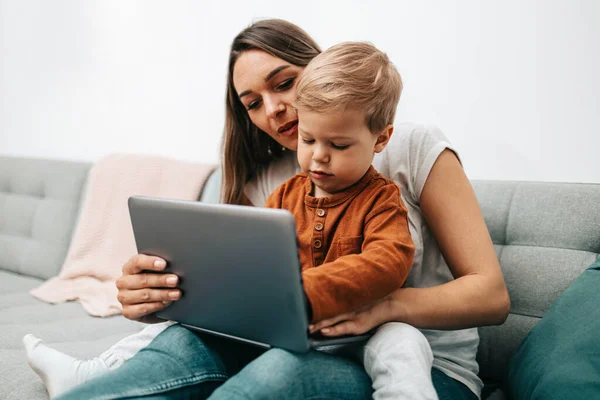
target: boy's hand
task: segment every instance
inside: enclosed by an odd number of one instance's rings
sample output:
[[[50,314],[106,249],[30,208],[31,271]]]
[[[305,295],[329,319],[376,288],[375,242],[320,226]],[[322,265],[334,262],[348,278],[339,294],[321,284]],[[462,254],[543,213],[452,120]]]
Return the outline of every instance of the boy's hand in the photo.
[[[309,326],[309,331],[311,334],[318,331],[324,336],[329,336],[360,335],[384,323],[392,320],[393,316],[392,304],[393,300],[390,295],[380,301],[360,310],[344,314],[338,316],[323,320]]]

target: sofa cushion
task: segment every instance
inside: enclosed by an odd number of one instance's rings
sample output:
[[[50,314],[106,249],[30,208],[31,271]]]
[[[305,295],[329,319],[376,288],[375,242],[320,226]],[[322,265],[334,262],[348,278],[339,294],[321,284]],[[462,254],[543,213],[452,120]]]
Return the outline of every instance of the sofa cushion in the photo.
[[[220,202],[220,190],[222,175],[221,169],[217,167],[210,175],[205,182],[199,197],[199,201],[206,203],[217,204]]]
[[[73,302],[56,305],[52,305],[36,300],[27,292],[40,284],[42,280],[0,270],[0,344],[0,399],[12,400],[23,399],[47,399],[48,397],[42,382],[28,366],[22,344],[22,337],[31,332],[59,350],[77,357],[92,357],[100,354],[122,338],[140,330],[144,325],[126,319],[122,316],[107,318],[95,318],[88,315],[78,303]]]
[[[90,165],[86,163],[52,160],[22,158],[1,156],[0,161],[0,269],[45,279],[55,276],[59,272],[66,255],[79,209],[81,195]]]
[[[511,299],[511,312],[505,324],[479,328],[480,344],[477,357],[480,365],[480,375],[484,381],[498,384],[505,380],[509,360],[531,328],[536,325],[555,300],[596,258],[600,250],[600,185],[592,184],[480,181],[474,181],[473,185],[501,265]]]
[[[522,343],[512,359],[508,374],[509,389],[513,399],[590,399],[600,397],[600,307],[600,258],[596,263],[582,273],[558,299]]]

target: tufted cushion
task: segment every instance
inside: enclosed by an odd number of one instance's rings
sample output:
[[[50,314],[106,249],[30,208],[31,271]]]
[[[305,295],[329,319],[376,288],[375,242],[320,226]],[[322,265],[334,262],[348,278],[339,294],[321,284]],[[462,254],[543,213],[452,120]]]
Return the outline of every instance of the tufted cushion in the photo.
[[[86,163],[52,160],[20,158],[4,156],[0,156],[0,269],[34,277],[46,279],[56,275],[62,265],[69,245],[80,203],[80,199],[90,165]]]
[[[527,182],[473,181],[473,185],[482,209],[486,223],[493,239],[511,298],[511,311],[506,323],[500,326],[483,327],[479,329],[481,339],[478,356],[481,377],[485,380],[496,382],[504,381],[509,360],[525,336],[537,323],[555,300],[596,258],[600,250],[600,185],[590,184],[543,183]]]

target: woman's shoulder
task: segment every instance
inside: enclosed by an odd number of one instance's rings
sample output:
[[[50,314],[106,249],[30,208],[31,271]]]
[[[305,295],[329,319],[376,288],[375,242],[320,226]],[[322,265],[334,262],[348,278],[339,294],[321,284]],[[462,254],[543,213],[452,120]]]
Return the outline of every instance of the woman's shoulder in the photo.
[[[443,133],[436,125],[428,124],[420,124],[409,122],[403,122],[394,126],[394,132],[386,149],[389,154],[389,150],[398,150],[403,149],[406,153],[411,153],[424,147],[428,148],[439,142],[449,142]]]
[[[437,126],[428,124],[419,124],[408,122],[404,122],[395,125],[394,133],[385,149],[376,161],[376,167],[382,174],[393,180],[396,184],[400,185],[406,196],[417,202],[430,171],[438,157],[447,148],[457,153],[444,134]]]

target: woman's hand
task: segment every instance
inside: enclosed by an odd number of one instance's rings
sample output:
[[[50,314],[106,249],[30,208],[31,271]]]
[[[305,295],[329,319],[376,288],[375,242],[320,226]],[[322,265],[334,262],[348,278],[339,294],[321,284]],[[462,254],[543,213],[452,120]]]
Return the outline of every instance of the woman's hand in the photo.
[[[123,267],[123,275],[115,282],[118,289],[118,300],[123,306],[122,314],[129,319],[149,323],[154,323],[162,321],[151,314],[164,308],[172,302],[178,300],[181,296],[181,291],[177,289],[178,277],[172,274],[164,274],[156,273],[163,271],[166,266],[166,261],[157,257],[138,254],[128,260]]]
[[[391,295],[383,299],[360,310],[344,314],[324,320],[309,326],[309,330],[311,334],[318,331],[324,336],[360,335],[394,318],[392,315],[397,310],[398,304],[394,304],[394,299]]]

